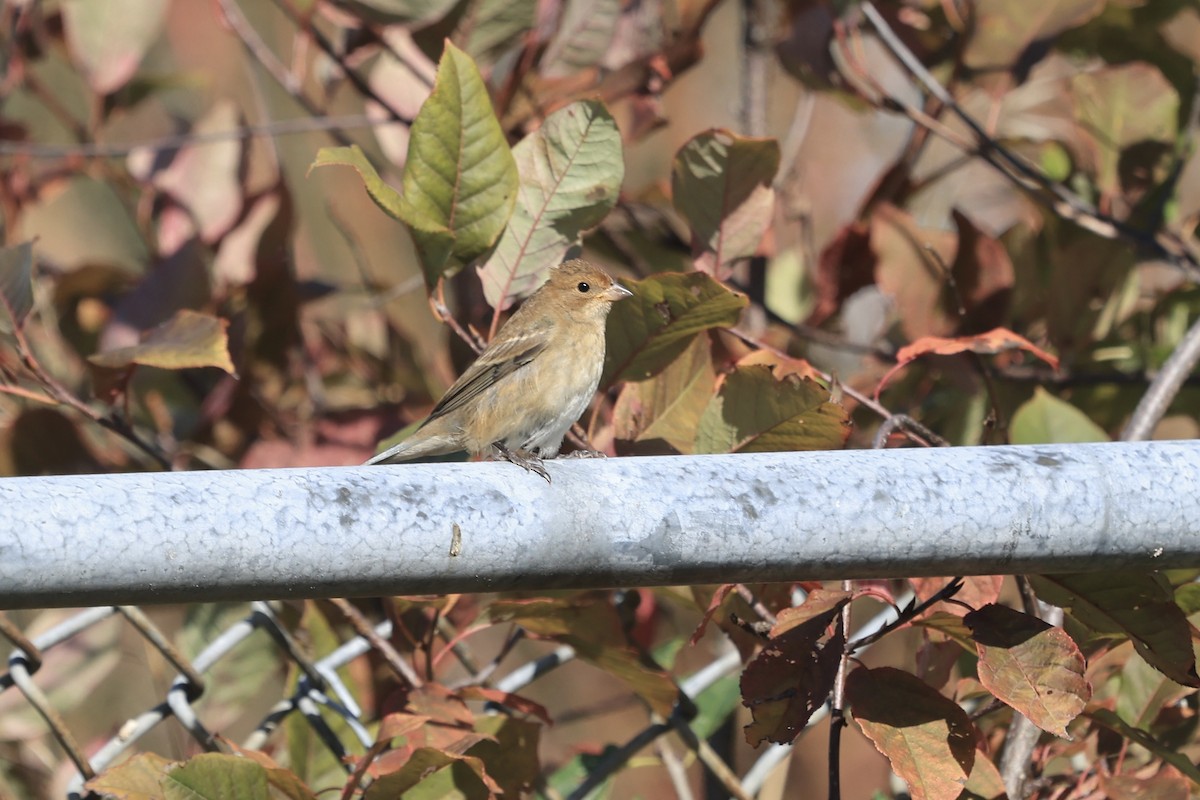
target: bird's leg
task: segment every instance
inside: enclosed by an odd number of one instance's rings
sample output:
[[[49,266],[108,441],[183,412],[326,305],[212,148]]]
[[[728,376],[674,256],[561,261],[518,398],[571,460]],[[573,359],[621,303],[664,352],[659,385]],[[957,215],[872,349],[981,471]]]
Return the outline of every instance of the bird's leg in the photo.
[[[551,480],[550,475],[543,465],[542,459],[536,455],[510,449],[502,442],[495,442],[492,446],[494,451],[502,458],[529,471],[537,473],[550,484]]]

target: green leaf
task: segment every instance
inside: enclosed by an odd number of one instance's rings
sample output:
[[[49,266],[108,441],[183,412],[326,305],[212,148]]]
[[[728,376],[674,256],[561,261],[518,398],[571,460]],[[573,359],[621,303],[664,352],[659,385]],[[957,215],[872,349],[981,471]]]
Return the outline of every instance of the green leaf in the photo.
[[[565,260],[569,249],[579,246],[581,233],[599,224],[616,203],[624,173],[624,165],[620,132],[604,105],[598,101],[577,102],[552,114],[539,129],[525,137],[512,151],[520,178],[519,196],[511,217],[493,252],[479,269],[485,298],[494,308],[505,309],[514,301],[529,295],[545,281],[550,269]]]
[[[159,37],[167,11],[167,0],[108,0],[100,4],[87,0],[67,0],[62,5],[63,23],[69,50],[93,90],[100,95],[110,94],[125,84],[136,72],[143,57]]]
[[[1180,102],[1178,93],[1157,68],[1150,64],[1135,62],[1081,72],[1071,78],[1071,91],[1075,101],[1075,114],[1084,134],[1084,140],[1099,189],[1108,196],[1118,193],[1121,187],[1119,164],[1123,150],[1131,145],[1147,141],[1172,142],[1176,135]]]
[[[123,762],[110,768],[88,781],[85,785],[88,790],[106,797],[129,798],[133,800],[150,800],[163,797],[162,782],[165,774],[177,764],[155,753],[145,752],[135,755]]]
[[[699,420],[712,399],[716,375],[712,362],[708,337],[702,335],[696,337],[687,349],[658,375],[644,381],[627,383],[618,398],[613,412],[616,440],[630,443],[632,452],[642,452],[647,449],[657,449],[660,453],[663,442],[681,454],[692,454]]]
[[[487,89],[471,57],[448,42],[438,67],[434,88],[412,124],[403,184],[401,217],[410,227],[420,253],[428,286],[434,286],[443,275],[451,274],[489,250],[501,234],[514,208],[519,179],[513,155],[492,109]]]
[[[1084,676],[1085,660],[1076,643],[1060,628],[1052,626],[1037,618],[1000,605],[989,604],[967,614],[962,620],[971,630],[979,659],[978,672],[980,682],[999,699],[1024,715],[1040,728],[1059,737],[1068,737],[1067,725],[1083,711],[1091,696],[1091,689]]]
[[[1038,387],[1031,399],[1020,406],[1014,414],[1010,426],[1011,443],[1016,444],[1076,443],[1110,441],[1108,434],[1077,408]]]
[[[1126,723],[1114,712],[1105,708],[1093,708],[1084,714],[1100,725],[1145,748],[1176,768],[1194,783],[1200,786],[1200,771],[1187,755],[1159,741],[1148,733]]]
[[[1081,624],[1100,634],[1128,637],[1139,655],[1169,678],[1185,686],[1200,686],[1191,639],[1191,627],[1179,606],[1174,601],[1171,587],[1161,575],[1154,573],[1105,573],[1030,576],[1031,583],[1040,598],[1068,610]]]
[[[334,4],[348,8],[357,16],[375,23],[385,25],[408,24],[424,22],[439,19],[454,5],[454,0],[334,0]]]
[[[765,452],[834,449],[843,447],[851,430],[846,409],[831,401],[829,391],[813,380],[792,375],[777,379],[771,368],[763,365],[740,366],[728,375],[700,420],[695,445],[695,453]]]
[[[1033,8],[1024,0],[980,0],[973,9],[974,25],[962,58],[967,66],[979,70],[1006,69],[1013,65],[1034,41],[1048,39],[1068,29],[1079,26],[1100,14],[1106,4],[1101,0],[1046,0]]]
[[[557,31],[540,62],[542,76],[548,78],[561,78],[600,62],[610,46],[620,18],[622,0],[567,0]]]
[[[584,593],[576,596],[558,599],[539,598],[527,600],[506,600],[494,602],[487,613],[493,622],[516,622],[536,636],[551,638],[572,645],[579,656],[623,681],[659,714],[668,715],[677,698],[678,689],[669,676],[647,664],[629,643],[622,622],[615,608],[600,594]]]
[[[618,380],[643,380],[660,372],[686,349],[696,335],[708,329],[735,325],[748,302],[745,296],[729,289],[705,273],[661,273],[642,280],[623,282],[634,296],[614,306],[608,320],[606,358],[603,386]]]
[[[358,144],[345,147],[325,147],[318,150],[316,158],[309,168],[309,172],[318,167],[334,165],[350,167],[358,172],[369,195],[378,207],[394,219],[404,221],[402,206],[402,196],[382,179]]]
[[[229,355],[227,333],[228,321],[190,310],[181,310],[165,323],[148,332],[139,344],[95,354],[87,359],[95,366],[110,369],[122,369],[136,364],[167,369],[182,369],[204,367],[216,367],[236,376],[236,371]]]
[[[743,137],[725,130],[715,129],[696,136],[683,146],[675,157],[672,170],[672,188],[675,207],[687,218],[692,230],[692,252],[698,269],[723,278],[731,261],[753,255],[770,223],[774,200],[773,182],[780,163],[779,145],[775,140]]]
[[[47,192],[37,201],[25,207],[19,221],[19,238],[37,241],[39,258],[68,270],[94,265],[116,266],[138,276],[145,271],[149,256],[142,234],[123,198],[109,183],[81,175],[68,180],[53,192]]]
[[[537,0],[472,0],[464,15],[464,22],[458,27],[463,39],[463,49],[480,64],[491,65],[506,52],[519,45],[522,35],[533,27],[536,18]]]
[[[894,772],[907,782],[914,800],[957,799],[970,775],[976,755],[974,730],[964,709],[932,687],[907,672],[889,667],[874,669],[860,667],[851,671],[846,682],[846,698],[855,721],[864,733],[889,760]]]
[[[0,248],[0,333],[13,333],[20,328],[33,306],[32,283],[32,242],[26,242],[15,246]]]
[[[271,796],[266,768],[253,761],[242,757],[217,753],[209,753],[195,756],[169,772],[163,780],[163,797],[167,800],[225,800],[232,797],[241,800],[270,800]]]

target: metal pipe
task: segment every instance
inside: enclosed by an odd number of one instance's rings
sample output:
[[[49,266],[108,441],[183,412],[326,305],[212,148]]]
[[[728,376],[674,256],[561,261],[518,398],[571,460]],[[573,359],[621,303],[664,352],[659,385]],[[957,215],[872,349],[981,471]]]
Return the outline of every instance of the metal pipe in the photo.
[[[549,461],[553,485],[508,463],[408,464],[397,466],[12,478],[0,480],[0,608],[400,594],[866,577],[1200,567],[1200,442],[1187,441]]]

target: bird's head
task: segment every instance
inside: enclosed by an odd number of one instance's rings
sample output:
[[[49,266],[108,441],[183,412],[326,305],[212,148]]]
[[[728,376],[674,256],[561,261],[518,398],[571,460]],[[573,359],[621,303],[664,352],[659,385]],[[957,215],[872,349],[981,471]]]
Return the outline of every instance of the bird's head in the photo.
[[[620,285],[605,271],[583,259],[571,259],[552,269],[546,283],[540,291],[553,295],[562,306],[576,316],[606,316],[613,302],[631,296],[631,292]]]

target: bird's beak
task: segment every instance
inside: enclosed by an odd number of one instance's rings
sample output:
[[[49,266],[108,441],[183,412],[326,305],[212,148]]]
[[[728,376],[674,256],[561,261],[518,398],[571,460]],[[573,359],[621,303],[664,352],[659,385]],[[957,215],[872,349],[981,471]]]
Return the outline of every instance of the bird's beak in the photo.
[[[613,302],[632,296],[632,292],[618,284],[615,283],[605,291],[604,294],[605,298]]]

